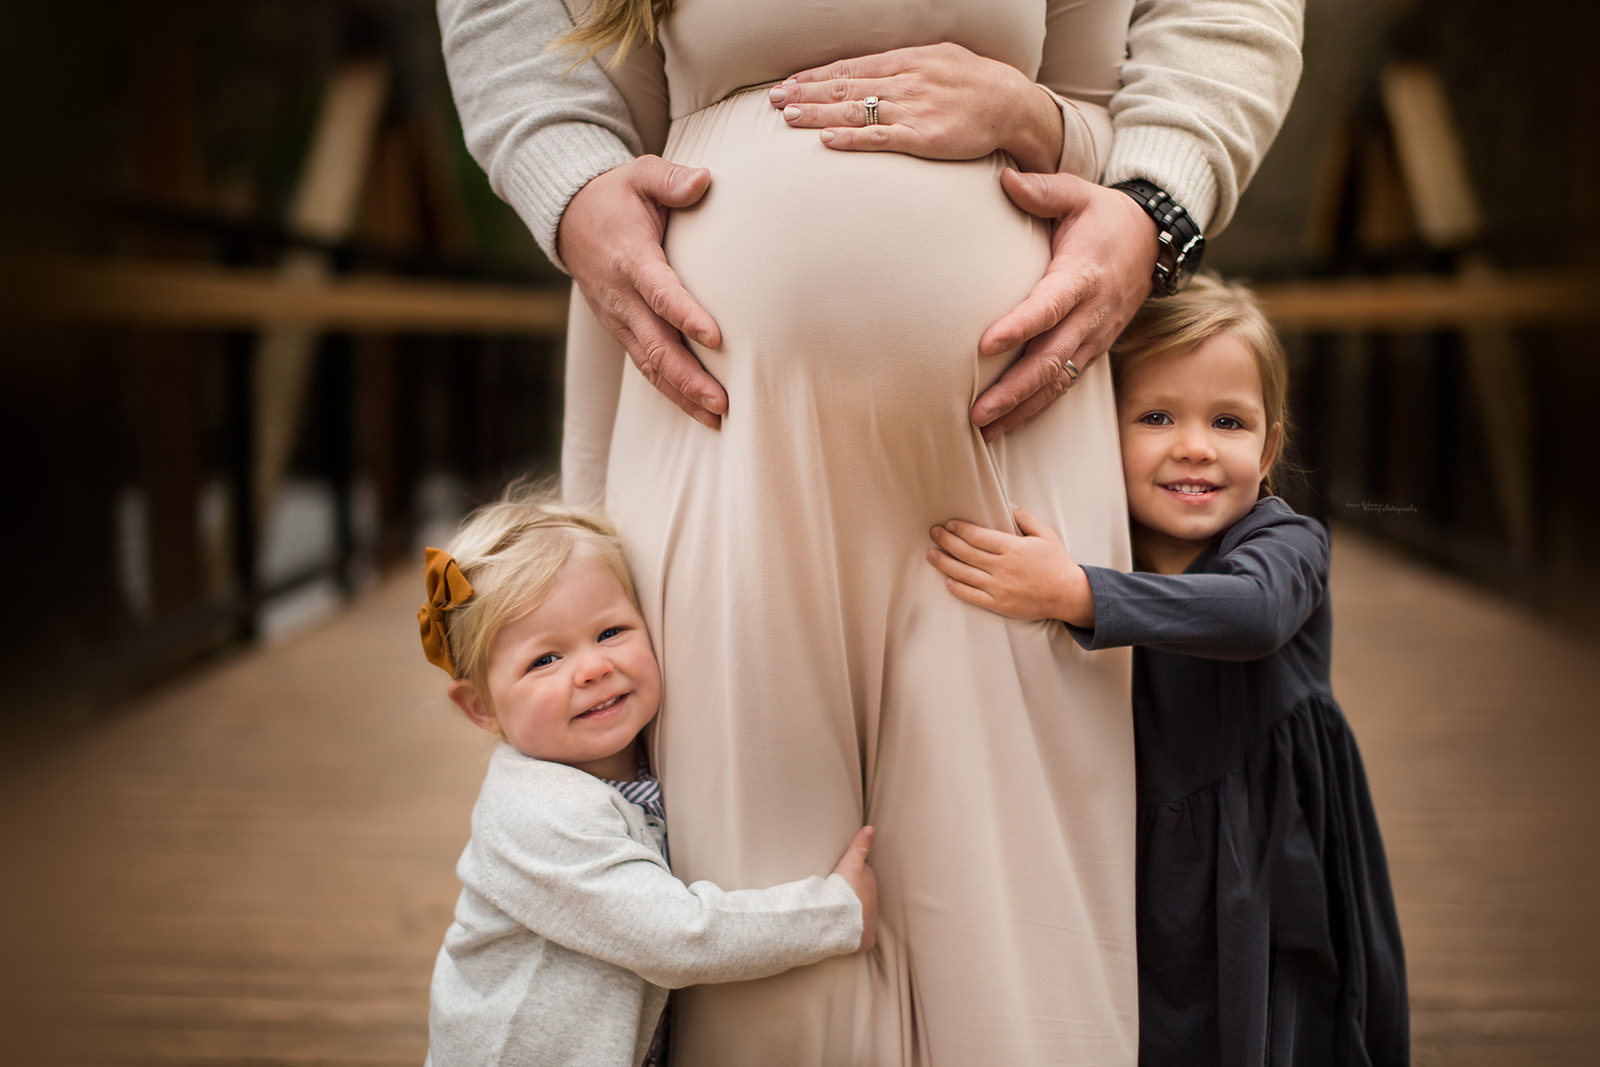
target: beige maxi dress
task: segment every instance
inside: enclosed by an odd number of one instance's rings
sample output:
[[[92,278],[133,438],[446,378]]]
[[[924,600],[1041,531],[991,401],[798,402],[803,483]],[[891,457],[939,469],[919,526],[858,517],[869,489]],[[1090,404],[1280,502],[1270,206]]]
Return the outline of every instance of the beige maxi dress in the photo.
[[[1128,655],[1081,652],[1058,624],[1012,622],[957,601],[925,558],[931,525],[954,516],[1011,529],[1010,507],[1022,504],[1047,518],[1082,562],[1127,568],[1129,553],[1109,371],[1103,359],[1037,421],[989,446],[969,421],[970,404],[1012,357],[978,358],[978,336],[1037,283],[1049,260],[1048,228],[1012,206],[998,183],[1003,158],[956,162],[827,150],[813,131],[789,129],[765,98],[772,81],[831,60],[948,39],[1013,65],[1066,97],[1103,103],[1117,87],[1130,1],[986,0],[679,0],[662,29],[667,98],[628,93],[638,118],[659,104],[671,112],[665,158],[713,172],[705,201],[670,218],[665,252],[687,286],[722,326],[723,347],[695,352],[730,395],[720,432],[691,421],[628,366],[579,302],[573,318],[566,488],[572,497],[599,492],[624,535],[668,693],[655,740],[677,873],[730,888],[757,887],[829,871],[860,824],[877,826],[878,948],[757,982],[686,989],[674,997],[673,1062],[680,1067],[1131,1064],[1136,1060],[1133,759]]]

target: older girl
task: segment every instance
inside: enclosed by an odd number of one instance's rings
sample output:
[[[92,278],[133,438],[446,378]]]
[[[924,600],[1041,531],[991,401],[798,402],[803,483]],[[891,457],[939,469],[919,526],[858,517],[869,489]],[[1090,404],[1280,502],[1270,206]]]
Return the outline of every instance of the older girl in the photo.
[[[1140,1062],[1152,1065],[1395,1065],[1409,1062],[1404,956],[1382,846],[1355,739],[1331,694],[1327,535],[1270,493],[1271,472],[1284,447],[1286,368],[1283,349],[1247,291],[1203,277],[1176,298],[1149,302],[1111,352],[1137,574],[1077,563],[1074,550],[1033,514],[1016,510],[1021,536],[955,520],[934,528],[930,560],[960,599],[1015,619],[1057,619],[1088,650],[1134,645],[1134,709],[1138,795],[1138,913]]]

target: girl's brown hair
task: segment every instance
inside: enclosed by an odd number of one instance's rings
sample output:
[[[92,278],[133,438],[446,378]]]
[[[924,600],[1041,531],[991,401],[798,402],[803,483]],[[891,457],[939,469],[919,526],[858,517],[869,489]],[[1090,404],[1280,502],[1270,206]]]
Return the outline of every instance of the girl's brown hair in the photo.
[[[1263,480],[1262,494],[1273,493],[1272,476],[1284,458],[1288,442],[1289,422],[1287,408],[1288,362],[1284,347],[1252,292],[1243,285],[1225,282],[1211,273],[1197,274],[1183,291],[1175,296],[1148,300],[1109,350],[1114,384],[1119,387],[1129,368],[1149,358],[1165,353],[1189,351],[1217,334],[1228,333],[1238,338],[1253,355],[1260,377],[1269,446],[1276,428],[1276,450],[1271,468]]]
[[[581,63],[609,49],[613,50],[607,62],[613,67],[621,64],[630,50],[640,42],[654,42],[657,27],[672,8],[674,0],[592,0],[575,20],[574,28],[558,38],[551,47],[555,48],[568,47],[580,53],[576,62]]]

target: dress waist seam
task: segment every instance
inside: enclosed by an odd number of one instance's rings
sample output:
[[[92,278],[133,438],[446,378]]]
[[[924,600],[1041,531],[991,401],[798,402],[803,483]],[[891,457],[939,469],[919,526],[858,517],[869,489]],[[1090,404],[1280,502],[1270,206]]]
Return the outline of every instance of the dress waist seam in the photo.
[[[1279,730],[1296,718],[1331,708],[1343,718],[1337,706],[1327,694],[1312,692],[1293,705],[1283,710],[1261,729],[1253,741],[1242,750],[1239,760],[1217,777],[1182,795],[1157,799],[1136,798],[1137,810],[1141,813],[1147,810],[1186,805],[1197,797],[1218,791],[1225,782],[1243,772],[1254,754]]]
[[[735,88],[717,99],[700,107],[680,115],[671,116],[669,122],[673,125],[691,118],[705,111],[719,106],[737,96],[764,89],[768,89],[781,83],[781,79],[772,79]]]

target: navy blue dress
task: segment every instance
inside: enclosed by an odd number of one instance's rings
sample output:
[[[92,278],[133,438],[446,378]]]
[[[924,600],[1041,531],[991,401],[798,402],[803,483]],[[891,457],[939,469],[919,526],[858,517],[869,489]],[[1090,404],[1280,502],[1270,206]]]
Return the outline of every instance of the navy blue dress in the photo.
[[[1409,1063],[1409,1026],[1402,944],[1379,832],[1356,743],[1330,689],[1331,619],[1327,596],[1328,540],[1324,529],[1274,497],[1262,500],[1181,576],[1163,576],[1086,567],[1095,600],[1095,629],[1068,628],[1086,649],[1133,645],[1138,804],[1137,899],[1141,1065],[1203,1067],[1400,1065]]]

